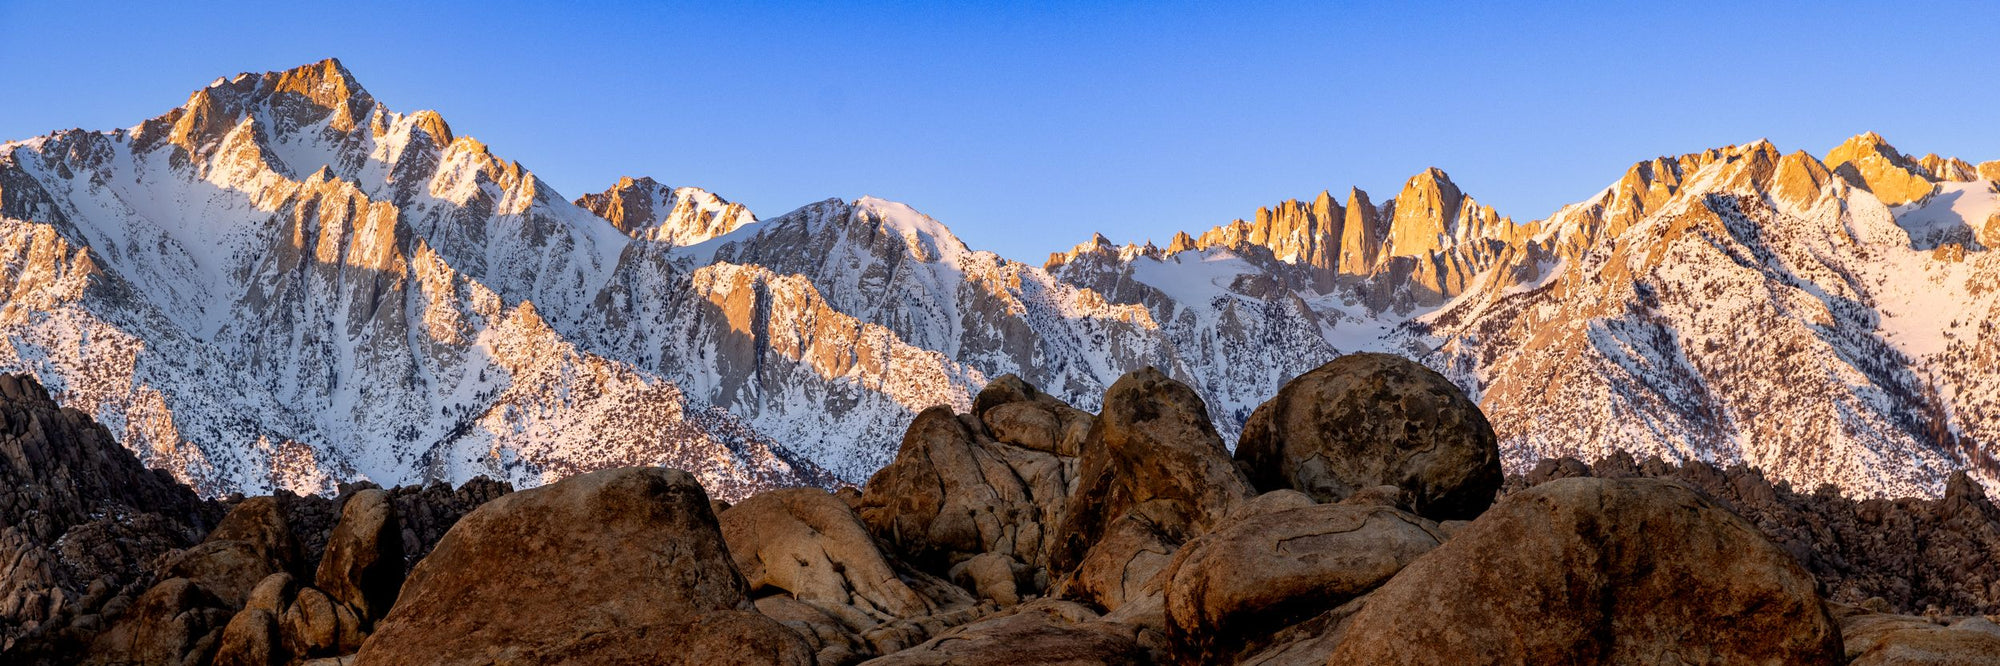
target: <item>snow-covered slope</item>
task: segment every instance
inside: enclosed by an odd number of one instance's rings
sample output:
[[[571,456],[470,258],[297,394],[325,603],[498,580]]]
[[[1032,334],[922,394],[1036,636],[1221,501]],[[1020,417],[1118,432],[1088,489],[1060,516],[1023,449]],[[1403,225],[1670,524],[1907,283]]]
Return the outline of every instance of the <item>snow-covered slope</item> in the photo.
[[[395,484],[492,474],[525,485],[604,466],[651,462],[690,468],[723,497],[777,484],[859,482],[892,457],[908,419],[931,404],[964,408],[987,379],[1012,372],[1083,408],[1125,371],[1155,365],[1199,390],[1226,439],[1289,377],[1348,351],[1387,350],[1420,358],[1479,396],[1516,467],[1543,455],[1599,455],[1610,450],[1759,465],[1796,485],[1833,483],[1861,493],[1936,494],[1949,469],[1970,467],[1992,485],[2000,419],[2000,221],[2000,164],[1906,158],[1871,133],[1831,151],[1827,162],[1760,143],[1640,162],[1609,187],[1542,220],[1519,224],[1478,203],[1436,168],[1420,173],[1378,206],[1363,192],[1283,203],[1162,248],[1090,239],[1037,268],[968,247],[943,224],[906,205],[873,198],[824,200],[766,220],[707,191],[634,177],[571,202],[431,112],[397,113],[376,102],[338,62],[218,80],[163,116],[110,132],[68,131],[0,146],[0,371],[33,371],[69,405],[93,413],[147,460],[210,492],[318,491],[357,477]]]
[[[220,80],[191,96],[186,105],[135,127],[107,132],[69,131],[6,146],[0,154],[0,223],[8,283],[0,368],[33,371],[65,401],[112,425],[149,464],[169,468],[204,492],[321,491],[355,477],[396,484],[487,475],[530,484],[608,465],[652,463],[687,467],[724,496],[763,486],[825,481],[824,474],[726,412],[690,398],[661,376],[577,347],[569,335],[599,317],[591,304],[618,272],[631,240],[609,223],[555,196],[520,166],[499,160],[472,138],[454,138],[435,113],[397,114],[375,103],[335,61],[290,71]]]

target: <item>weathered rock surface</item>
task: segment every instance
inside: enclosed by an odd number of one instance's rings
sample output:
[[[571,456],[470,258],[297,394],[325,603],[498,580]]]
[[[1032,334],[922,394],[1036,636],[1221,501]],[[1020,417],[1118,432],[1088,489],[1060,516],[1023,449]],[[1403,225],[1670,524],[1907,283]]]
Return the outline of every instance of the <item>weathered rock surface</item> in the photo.
[[[1521,487],[1573,476],[1616,478],[1639,476],[1669,478],[1685,483],[1741,515],[1813,572],[1831,600],[1854,605],[1879,597],[1887,608],[1914,615],[1934,609],[1952,615],[2000,614],[2000,545],[2000,511],[1978,485],[1961,473],[1949,478],[1943,499],[1859,499],[1844,497],[1829,486],[1806,492],[1772,480],[1756,469],[1739,466],[1721,469],[1698,461],[1676,466],[1653,458],[1640,462],[1625,454],[1616,454],[1590,465],[1569,458],[1546,460],[1514,485]]]
[[[1270,400],[1253,411],[1234,454],[1259,489],[1296,488],[1322,501],[1337,501],[1360,489],[1393,484],[1411,492],[1415,513],[1438,520],[1471,518],[1490,505],[1503,480],[1495,434],[1481,411],[1455,386],[1434,371],[1399,356],[1371,353],[1346,355],[1290,381]]]
[[[403,531],[394,506],[387,492],[377,489],[359,491],[346,498],[339,522],[329,538],[328,546],[317,570],[316,585],[334,600],[350,609],[367,625],[385,615],[393,604],[405,577]]]
[[[102,427],[82,412],[60,408],[31,376],[0,375],[0,652],[7,652],[21,638],[38,643],[18,653],[61,654],[88,644],[95,630],[72,632],[70,622],[86,615],[101,618],[103,606],[115,598],[127,605],[148,588],[162,555],[195,544],[223,513],[163,472],[146,469]]]
[[[1060,576],[1058,594],[1113,611],[1170,562],[1173,552],[1183,543],[1214,528],[1220,519],[1252,495],[1250,485],[1230,460],[1199,396],[1190,388],[1150,367],[1126,374],[1107,391],[1102,412],[1083,446],[1076,490],[1069,502],[1070,510],[1055,533],[1047,562],[1052,576]]]
[[[1208,663],[1224,659],[1248,641],[1327,611],[1375,588],[1446,539],[1431,521],[1390,507],[1347,505],[1310,505],[1247,515],[1233,515],[1222,528],[1191,541],[1181,549],[1165,572],[1165,613],[1169,637],[1192,657]]]
[[[1853,666],[1983,666],[2000,664],[2000,625],[1977,615],[1945,626],[1921,617],[1885,614],[1861,614],[1848,617],[1842,622],[1842,634],[1849,663]]]
[[[1095,418],[1051,399],[1010,375],[995,381],[975,399],[973,416],[961,417],[942,406],[920,412],[907,430],[895,461],[874,475],[861,495],[858,513],[871,531],[912,563],[940,572],[961,561],[983,553],[1000,553],[1031,567],[1041,566],[1048,546],[1048,534],[1064,516],[1077,463],[1073,455]]]
[[[446,664],[508,662],[631,663],[639,660],[678,663],[813,663],[813,650],[798,633],[755,612],[742,577],[735,570],[702,488],[685,472],[648,468],[626,468],[579,475],[551,485],[508,495],[482,506],[460,521],[412,572],[397,602],[357,656],[360,664]]]
[[[193,582],[184,578],[173,578],[158,584],[139,597],[117,622],[94,640],[84,664],[178,664],[191,660],[195,663],[204,663],[217,647],[224,627],[232,613],[222,607],[222,602]]]
[[[877,547],[874,539],[848,506],[824,490],[810,487],[763,492],[730,507],[718,516],[720,528],[737,570],[742,574],[752,594],[784,593],[817,606],[833,605],[849,607],[882,621],[928,614],[938,607],[904,583]]]
[[[1044,599],[957,628],[910,649],[865,662],[869,666],[971,666],[1027,664],[1080,666],[1148,663],[1150,654],[1133,638],[1128,627],[1097,621],[1097,614],[1078,603]]]
[[[1552,482],[1508,497],[1446,544],[1407,567],[1365,600],[1362,608],[1340,628],[1344,635],[1328,663],[1385,664],[1491,663],[1840,664],[1843,660],[1839,631],[1804,569],[1746,522],[1681,485],[1651,479],[1576,479]]]

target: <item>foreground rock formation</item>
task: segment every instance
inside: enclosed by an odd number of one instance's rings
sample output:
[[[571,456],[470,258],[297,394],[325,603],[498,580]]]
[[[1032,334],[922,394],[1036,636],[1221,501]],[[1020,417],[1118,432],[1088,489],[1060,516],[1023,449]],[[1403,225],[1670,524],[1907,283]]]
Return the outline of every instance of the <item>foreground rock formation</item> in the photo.
[[[912,421],[896,458],[862,489],[789,488],[720,502],[684,471],[639,467],[598,471],[518,493],[348,487],[337,500],[277,497],[234,501],[203,537],[171,545],[131,583],[133,597],[89,622],[69,621],[62,642],[36,635],[0,656],[5,663],[342,664],[632,663],[849,665],[1108,664],[2000,664],[2000,624],[1932,609],[1919,615],[1877,596],[1855,603],[1826,602],[1817,543],[1800,544],[1785,515],[1764,509],[1791,491],[1649,463],[1553,461],[1502,486],[1492,431],[1478,410],[1432,372],[1394,356],[1348,357],[1297,377],[1251,417],[1256,448],[1230,455],[1195,391],[1148,367],[1113,383],[1098,415],[1075,409],[1010,376],[988,385],[965,415],[934,407]],[[1904,574],[1913,600],[1933,598],[1937,571],[1988,581],[1998,548],[1980,538],[2000,514],[1973,486],[1941,501],[1936,520],[1896,519],[1906,533],[1949,553],[1901,561],[1928,568],[1941,556],[1975,564]],[[219,508],[193,500],[179,526]]]

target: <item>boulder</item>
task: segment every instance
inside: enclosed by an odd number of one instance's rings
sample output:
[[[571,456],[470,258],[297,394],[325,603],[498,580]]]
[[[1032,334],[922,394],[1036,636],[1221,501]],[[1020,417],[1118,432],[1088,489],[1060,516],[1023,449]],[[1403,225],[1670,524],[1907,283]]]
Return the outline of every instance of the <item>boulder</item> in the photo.
[[[250,542],[226,539],[218,540],[211,539],[173,556],[162,570],[162,575],[189,579],[213,594],[226,606],[233,609],[241,607],[254,587],[267,577],[282,570],[278,565],[263,555],[255,545]]]
[[[989,383],[974,400],[973,412],[995,441],[1067,457],[1076,457],[1095,420],[1095,416],[1070,406],[1040,391],[1015,375],[1007,374]]]
[[[243,610],[262,610],[270,613],[275,617],[280,616],[286,608],[291,606],[298,591],[294,578],[289,574],[280,572],[270,575],[256,585],[249,594],[243,606]]]
[[[1742,519],[1677,483],[1652,479],[1569,478],[1512,494],[1440,547],[1409,565],[1366,599],[1340,630],[1344,635],[1328,663],[1407,664],[1466,663],[1679,664],[1842,664],[1840,631],[1816,593],[1814,580],[1797,562]]]
[[[498,498],[465,515],[411,572],[396,603],[360,649],[357,664],[630,663],[811,664],[814,651],[801,635],[754,611],[742,576],[735,570],[702,487],[686,472],[653,468],[622,468],[585,474]]]
[[[1854,666],[1884,666],[1893,664],[1911,666],[1967,666],[2000,665],[2000,627],[1982,617],[1972,617],[1945,626],[1921,617],[1886,614],[1861,614],[1847,617],[1841,625],[1848,663]]]
[[[1002,607],[1012,606],[1019,603],[1034,590],[1034,572],[1021,563],[1008,556],[997,553],[985,553],[971,558],[954,567],[949,573],[952,581],[962,587],[972,591],[980,598],[992,601]]]
[[[962,419],[948,407],[938,406],[919,412],[906,432],[895,460],[871,477],[861,497],[858,513],[871,532],[888,544],[896,555],[926,570],[942,573],[958,562],[983,553],[1001,553],[1033,566],[1041,565],[1048,530],[1064,513],[1075,462],[1051,453],[993,441],[975,419]]]
[[[1167,569],[1165,607],[1169,638],[1185,653],[1202,661],[1217,661],[1237,652],[1248,640],[1323,613],[1377,587],[1414,560],[1445,542],[1443,532],[1426,519],[1386,506],[1322,505],[1291,508],[1245,516],[1232,516],[1225,527],[1195,539],[1182,548]]]
[[[372,622],[387,613],[394,603],[404,578],[404,549],[401,524],[387,492],[379,489],[366,489],[353,494],[345,500],[340,519],[328,540],[328,545],[316,571],[316,585],[335,601],[351,609],[364,626],[372,626]]]
[[[330,656],[339,652],[342,635],[342,618],[337,604],[322,591],[311,587],[298,589],[293,602],[277,617],[286,652],[302,657]]]
[[[1079,604],[1044,598],[956,628],[920,645],[863,663],[870,666],[973,666],[1031,664],[1101,665],[1147,663],[1150,656],[1132,636],[1128,627],[1099,621],[1096,613]]]
[[[743,575],[753,595],[781,591],[803,601],[851,607],[882,620],[911,617],[935,611],[938,606],[903,582],[877,547],[874,538],[846,504],[826,491],[815,488],[797,488],[764,492],[744,500],[718,515],[721,532],[738,571]]]
[[[288,522],[283,508],[276,498],[269,496],[247,498],[236,504],[207,537],[206,541],[230,540],[243,542],[254,552],[270,562],[280,571],[291,571],[300,558],[300,546]]]
[[[224,628],[215,659],[215,666],[277,666],[286,662],[287,654],[284,650],[277,620],[271,613],[261,609],[247,609],[236,614]]]
[[[1346,355],[1287,382],[1275,397],[1257,408],[1246,423],[1235,454],[1253,483],[1262,490],[1296,488],[1324,502],[1337,501],[1361,489],[1384,485],[1396,485],[1410,492],[1415,513],[1436,520],[1473,518],[1490,505],[1503,480],[1496,437],[1482,411],[1448,380],[1424,366],[1396,355],[1367,353]]]
[[[221,601],[188,578],[172,578],[155,585],[137,598],[106,631],[94,638],[83,664],[178,664],[190,659],[202,664],[209,658],[231,613],[222,607]]]
[[[1082,448],[1077,488],[1050,547],[1047,564],[1062,596],[1112,611],[1168,563],[1179,545],[1213,528],[1224,515],[1252,496],[1250,485],[1232,463],[1200,397],[1191,388],[1150,367],[1126,374],[1106,392],[1103,410]]]

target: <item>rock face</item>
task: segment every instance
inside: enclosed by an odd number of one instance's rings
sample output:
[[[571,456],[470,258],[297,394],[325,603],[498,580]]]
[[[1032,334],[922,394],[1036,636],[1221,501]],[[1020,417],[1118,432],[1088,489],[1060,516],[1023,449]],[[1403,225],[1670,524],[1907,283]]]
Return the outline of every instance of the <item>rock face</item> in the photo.
[[[367,489],[347,497],[341,512],[341,519],[329,538],[328,546],[317,570],[316,585],[336,601],[350,609],[366,624],[384,616],[394,603],[404,579],[405,567],[401,525],[388,493],[379,489]]]
[[[0,564],[0,652],[30,633],[55,644],[88,639],[84,635],[65,634],[67,622],[81,615],[95,615],[115,597],[128,604],[146,589],[155,562],[173,549],[191,546],[222,517],[220,507],[203,501],[164,472],[146,469],[103,428],[84,413],[59,407],[32,376],[0,375]]]
[[[817,606],[842,606],[871,615],[877,622],[928,614],[937,606],[904,583],[877,547],[871,534],[846,504],[822,489],[804,488],[765,492],[730,507],[718,516],[723,537],[752,595],[780,591]]]
[[[2000,663],[2000,625],[1978,615],[1947,625],[1941,625],[1926,618],[1898,615],[1863,613],[1846,618],[1842,624],[1842,636],[1850,666],[1991,666]]]
[[[1948,614],[2000,614],[2000,573],[1990,563],[2000,560],[2000,509],[1964,472],[1951,476],[1943,499],[1855,499],[1841,496],[1828,486],[1809,493],[1767,478],[1761,471],[1736,465],[1723,470],[1697,461],[1678,466],[1653,458],[1641,462],[1619,453],[1588,465],[1573,459],[1546,459],[1527,475],[1509,481],[1517,489],[1573,476],[1668,478],[1688,485],[1744,517],[1814,573],[1831,600],[1856,606],[1875,598],[1891,609],[1915,615],[1934,608]]]
[[[1938,178],[1922,165],[1904,156],[1873,131],[1852,138],[1827,153],[1826,165],[1840,173],[1852,174],[1851,178],[1873,193],[1886,205],[1896,206],[1920,199],[1931,193]]]
[[[1812,576],[1747,523],[1682,486],[1661,480],[1574,478],[1549,483],[1508,497],[1443,546],[1410,565],[1371,596],[1341,630],[1345,634],[1328,663],[1411,664],[1456,663],[1841,664],[1843,659],[1839,630],[1815,592]]]
[[[1331,609],[1375,588],[1422,555],[1443,543],[1447,537],[1434,523],[1401,510],[1381,506],[1320,504],[1231,517],[1222,528],[1191,541],[1180,550],[1165,573],[1165,616],[1170,637],[1198,661],[1215,662],[1226,658],[1248,641]]]
[[[1359,490],[1380,485],[1395,485],[1410,492],[1416,513],[1438,520],[1474,518],[1490,504],[1503,479],[1495,435],[1480,409],[1440,374],[1406,359],[1386,354],[1347,355],[1294,379],[1251,415],[1235,453],[1257,487],[1264,489],[1296,488],[1322,501],[1337,501]]]
[[[624,663],[663,659],[675,663],[813,663],[812,650],[797,633],[753,611],[743,579],[735,570],[702,488],[684,472],[646,468],[627,468],[580,475],[552,485],[504,496],[465,516],[412,572],[397,603],[357,655],[359,664],[448,664],[506,662]]]
[[[990,384],[974,401],[974,414],[964,418],[941,406],[921,411],[908,428],[895,461],[870,478],[857,511],[871,531],[911,562],[942,569],[983,553],[998,553],[1029,567],[1042,566],[1050,534],[1065,512],[1077,464],[1075,457],[1096,418],[1045,396],[1018,378],[1004,377]]]
[[[1069,501],[1070,511],[1054,534],[1048,557],[1050,574],[1061,577],[1060,595],[1114,610],[1164,567],[1181,544],[1216,527],[1223,516],[1252,495],[1251,486],[1231,462],[1199,396],[1191,388],[1147,367],[1122,376],[1105,394],[1104,409],[1083,445],[1077,488]]]
[[[1085,665],[1136,664],[1149,662],[1149,654],[1125,628],[1097,621],[1098,614],[1078,604],[1045,599],[955,629],[937,638],[907,650],[866,662],[866,666],[999,666],[1016,664]]]

